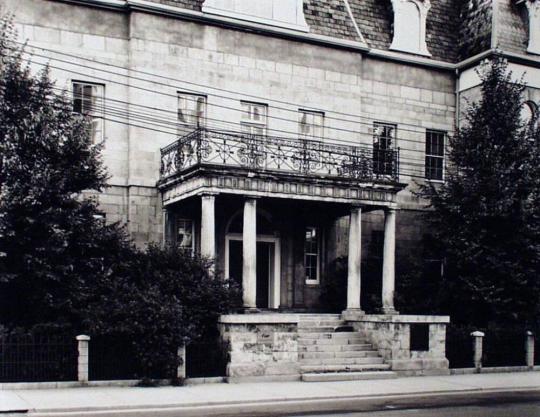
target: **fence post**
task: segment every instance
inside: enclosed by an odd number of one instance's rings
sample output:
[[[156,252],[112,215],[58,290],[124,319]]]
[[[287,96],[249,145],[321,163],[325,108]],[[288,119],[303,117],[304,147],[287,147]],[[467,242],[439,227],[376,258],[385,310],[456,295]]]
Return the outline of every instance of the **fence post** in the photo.
[[[178,363],[177,374],[178,379],[185,379],[186,377],[186,349],[185,345],[178,348],[178,353],[177,353],[179,361]]]
[[[75,338],[78,342],[78,369],[77,367],[78,375],[78,382],[87,383],[89,378],[89,345],[90,337],[86,335],[80,335]]]
[[[526,334],[525,348],[526,356],[526,362],[527,366],[531,371],[534,367],[535,345],[534,335],[531,331],[527,331]]]
[[[474,363],[474,367],[476,368],[476,372],[479,373],[481,372],[482,364],[483,342],[484,333],[479,331],[471,332],[471,336],[473,336],[473,341]]]

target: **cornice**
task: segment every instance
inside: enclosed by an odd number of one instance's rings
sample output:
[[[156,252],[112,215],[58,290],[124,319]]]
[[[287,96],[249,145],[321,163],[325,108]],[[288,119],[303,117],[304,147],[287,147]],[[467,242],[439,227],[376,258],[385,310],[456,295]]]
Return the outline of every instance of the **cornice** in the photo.
[[[152,2],[145,0],[46,0],[57,2],[76,4],[126,12],[137,11],[156,14],[228,28],[293,40],[354,51],[376,58],[446,71],[458,72],[474,66],[484,59],[496,54],[500,55],[514,62],[540,68],[540,57],[503,51],[493,48],[456,63],[451,63],[398,52],[371,48],[362,42],[346,40],[316,34],[300,32],[282,28],[242,21],[237,19],[210,15],[200,12]],[[540,4],[540,0],[535,1]]]

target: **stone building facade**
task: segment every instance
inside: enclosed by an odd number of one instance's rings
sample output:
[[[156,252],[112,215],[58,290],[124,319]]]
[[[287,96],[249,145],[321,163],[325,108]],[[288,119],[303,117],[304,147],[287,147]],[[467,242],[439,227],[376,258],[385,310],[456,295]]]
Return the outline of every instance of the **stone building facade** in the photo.
[[[337,257],[348,256],[348,311],[361,311],[360,286],[376,288],[383,312],[392,317],[396,259],[424,256],[419,242],[427,231],[422,227],[421,214],[425,204],[413,193],[420,182],[444,180],[446,136],[452,133],[466,99],[477,97],[479,81],[475,69],[496,50],[506,56],[517,78],[524,73],[528,86],[524,104],[524,118],[539,110],[540,98],[540,0],[259,0],[255,1],[199,0],[5,0],[7,10],[14,13],[21,41],[27,41],[33,65],[37,70],[47,63],[59,89],[66,89],[74,98],[74,109],[93,117],[95,141],[104,141],[104,159],[110,174],[110,188],[97,196],[107,221],[124,221],[138,245],[153,241],[175,241],[191,251],[215,258],[218,272],[243,283],[245,308],[314,312],[321,308],[321,290],[330,266]],[[361,285],[362,266],[369,260],[374,261],[376,273]],[[442,325],[432,317],[427,321],[437,329]]]

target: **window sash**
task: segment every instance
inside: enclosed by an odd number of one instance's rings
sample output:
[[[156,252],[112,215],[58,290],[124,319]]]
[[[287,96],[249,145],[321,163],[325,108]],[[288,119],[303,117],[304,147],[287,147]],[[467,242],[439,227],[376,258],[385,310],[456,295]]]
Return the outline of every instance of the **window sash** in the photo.
[[[267,119],[267,115],[268,109],[266,104],[249,102],[242,101],[241,104],[242,108],[241,119],[241,132],[254,135],[266,135]]]
[[[73,95],[73,112],[78,113],[91,118],[89,129],[89,134],[94,144],[102,141],[104,137],[104,85],[75,81],[72,83]]]
[[[324,130],[324,113],[320,112],[311,111],[303,110],[299,110],[299,135],[303,138],[322,139]]]
[[[319,229],[315,227],[308,227],[305,229],[304,246],[304,266],[306,281],[308,283],[315,283],[319,282],[320,264],[320,236]]]
[[[189,126],[194,128],[203,127],[205,126],[206,116],[206,96],[194,94],[182,93],[178,93],[178,122],[183,126]]]
[[[186,250],[194,251],[194,225],[192,219],[177,219],[176,236],[176,241],[179,247]]]
[[[438,131],[432,131],[428,130],[426,133],[425,165],[425,176],[427,180],[444,181],[444,176],[445,142],[446,132]]]

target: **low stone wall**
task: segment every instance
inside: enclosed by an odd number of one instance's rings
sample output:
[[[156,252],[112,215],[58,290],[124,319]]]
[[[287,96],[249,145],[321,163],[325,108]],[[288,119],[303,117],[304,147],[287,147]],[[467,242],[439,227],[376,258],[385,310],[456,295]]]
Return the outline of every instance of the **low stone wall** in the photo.
[[[227,367],[227,377],[229,382],[243,382],[261,380],[282,380],[286,379],[295,380],[300,378],[298,354],[298,315],[290,314],[246,314],[244,315],[225,315],[220,317],[218,324],[224,349],[228,353],[229,361]]]
[[[343,318],[358,331],[370,340],[385,360],[390,365],[392,370],[402,375],[434,375],[449,374],[449,364],[445,355],[446,327],[450,320],[448,316],[385,315],[366,315],[347,311],[343,313]],[[426,349],[420,351],[411,349],[411,325],[422,324],[429,326],[429,343]]]

